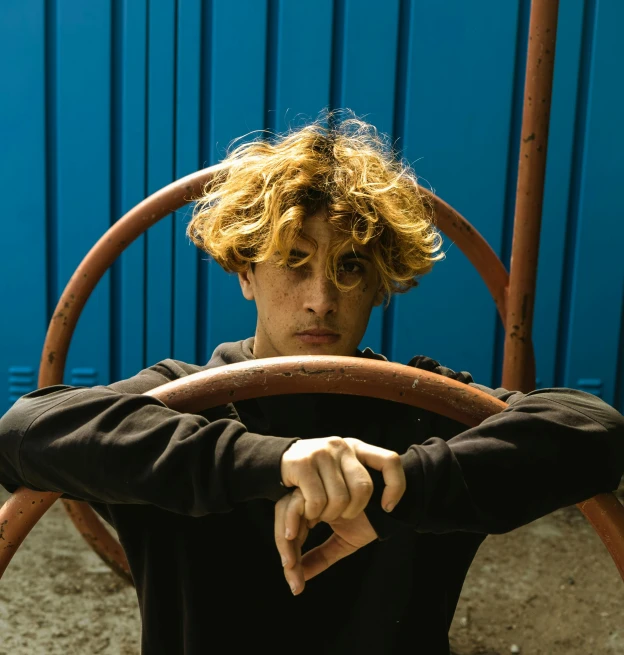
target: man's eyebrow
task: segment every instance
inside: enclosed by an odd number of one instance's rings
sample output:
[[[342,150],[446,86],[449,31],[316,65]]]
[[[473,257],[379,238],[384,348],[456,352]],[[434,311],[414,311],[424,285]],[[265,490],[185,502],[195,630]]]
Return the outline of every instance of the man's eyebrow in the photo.
[[[352,249],[352,250],[343,254],[339,257],[339,261],[346,261],[352,259],[361,259],[370,262],[372,261],[371,257],[365,253],[359,250]],[[290,256],[304,259],[302,258],[308,257],[310,253],[297,249],[290,249]]]
[[[352,249],[352,250],[340,256],[339,259],[341,261],[345,261],[351,259],[361,259],[366,261],[371,262],[372,260],[370,256],[360,250]]]
[[[302,259],[309,256],[311,254],[297,249],[292,248],[294,249],[290,249],[289,256],[294,257],[302,258]]]

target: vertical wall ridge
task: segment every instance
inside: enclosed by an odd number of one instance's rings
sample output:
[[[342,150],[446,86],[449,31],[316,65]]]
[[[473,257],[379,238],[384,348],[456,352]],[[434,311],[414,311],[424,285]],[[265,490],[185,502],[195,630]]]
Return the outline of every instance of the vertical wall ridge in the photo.
[[[146,33],[145,48],[146,52],[145,63],[145,91],[144,102],[145,110],[144,133],[144,169],[145,173],[144,178],[144,188],[143,197],[149,196],[149,91],[150,59],[149,55],[150,45],[150,2],[148,0],[146,7]],[[146,367],[147,357],[147,333],[148,311],[148,257],[149,233],[145,233],[143,241],[143,277],[144,281],[143,290],[143,340],[142,367]]]
[[[200,126],[199,130],[200,148],[200,159],[205,167],[211,165],[212,137],[211,123],[212,105],[211,71],[212,65],[212,33],[213,5],[212,1],[201,2],[201,26],[200,85]],[[198,361],[202,365],[208,361],[208,315],[209,265],[205,254],[201,250],[197,249],[198,264],[197,269],[197,304],[198,310],[196,316],[196,350]]]
[[[509,127],[509,138],[502,236],[500,247],[500,259],[509,271],[513,236],[521,133],[527,53],[527,45],[530,14],[530,0],[520,0],[518,8],[516,38],[516,53],[514,69],[513,94]],[[492,379],[494,387],[501,384],[504,350],[505,330],[497,312],[494,319],[496,321]]]
[[[400,0],[399,13],[399,28],[397,46],[397,50],[395,94],[392,131],[393,145],[398,154],[402,154],[404,146],[408,75],[409,68],[408,63],[412,16],[412,0]],[[384,307],[382,322],[381,346],[383,354],[390,360],[394,360],[394,343],[396,316],[396,299],[393,295],[387,307]]]
[[[265,100],[265,111],[264,109],[265,123],[264,128],[272,133],[276,131],[278,123],[277,110],[277,91],[279,32],[279,0],[268,0],[267,22],[266,59]]]
[[[51,0],[45,4],[45,81],[46,115],[45,126],[46,167],[46,253],[47,303],[46,320],[50,322],[58,300],[58,177],[56,153],[57,148],[57,0]]]
[[[179,55],[178,51],[179,39],[179,6],[180,0],[175,0],[174,13],[174,28],[173,55],[174,59],[173,68],[173,106],[172,125],[173,181],[177,179],[178,175],[175,164],[177,155],[177,121],[178,105],[177,101],[178,79],[178,59]],[[172,264],[169,293],[170,292],[172,312],[176,310],[176,270],[175,266],[177,234],[176,223],[179,219],[177,210],[171,216],[172,224],[170,250],[170,255]],[[175,350],[175,335],[176,321],[173,319],[171,325],[169,344],[169,351],[172,357]]]
[[[555,366],[555,384],[561,387],[572,383],[567,378],[567,362],[569,350],[570,324],[573,298],[575,267],[578,244],[578,229],[584,161],[592,62],[593,57],[594,35],[596,27],[596,0],[589,0],[584,6],[583,29],[580,63],[580,70],[575,119],[568,218],[566,227],[561,296],[561,309],[559,317],[557,351]]]
[[[121,141],[122,137],[121,88],[123,71],[122,66],[124,41],[122,37],[123,27],[123,13],[119,2],[111,2],[111,9],[111,159],[111,170],[110,174],[111,188],[111,215],[110,224],[113,225],[120,217],[122,212],[121,199],[121,180],[122,172]],[[121,336],[121,275],[119,258],[113,265],[111,269],[110,302],[110,333],[111,337],[110,358],[111,381],[115,381],[121,378],[120,346]]]
[[[345,4],[347,0],[334,0],[333,8],[332,31],[331,77],[330,86],[330,109],[333,110],[343,108],[343,92],[344,56],[345,24]]]

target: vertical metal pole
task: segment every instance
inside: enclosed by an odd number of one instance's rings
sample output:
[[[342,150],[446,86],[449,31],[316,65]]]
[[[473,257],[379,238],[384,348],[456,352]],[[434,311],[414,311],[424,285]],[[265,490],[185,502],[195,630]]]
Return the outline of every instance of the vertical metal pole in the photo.
[[[502,383],[504,388],[529,392],[535,385],[534,361],[531,352],[532,329],[546,160],[559,0],[532,0],[531,6],[518,177],[510,274]]]

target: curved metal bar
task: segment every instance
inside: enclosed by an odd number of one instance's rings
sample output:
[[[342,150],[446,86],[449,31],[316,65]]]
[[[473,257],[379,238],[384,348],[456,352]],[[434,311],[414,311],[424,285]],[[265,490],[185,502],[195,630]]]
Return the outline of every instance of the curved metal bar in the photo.
[[[81,262],[67,284],[58,302],[47,332],[42,354],[38,381],[39,387],[60,383],[63,378],[65,363],[72,335],[82,310],[95,287],[103,275],[126,248],[150,227],[169,214],[175,211],[200,195],[203,186],[211,180],[216,174],[225,169],[224,165],[217,165],[194,173],[172,183],[147,198],[130,210],[105,233],[92,248]]]
[[[132,585],[133,583],[129,565],[126,556],[120,544],[108,530],[89,505],[78,501],[62,500],[63,504],[72,521],[82,536],[100,558],[107,565],[124,580]]]
[[[624,579],[624,507],[613,493],[607,493],[598,495],[577,505],[599,536],[611,555],[623,581]]]
[[[485,239],[463,216],[444,201],[431,192],[421,188],[421,192],[428,197],[433,207],[437,226],[464,254],[477,271],[491,294],[504,327],[506,326],[507,310],[507,291],[509,278],[507,270],[504,265]]]
[[[366,396],[394,401],[426,409],[453,419],[470,427],[478,425],[488,417],[505,409],[507,404],[476,388],[443,376],[401,364],[358,357],[336,356],[280,356],[263,359],[251,360],[207,370],[167,383],[145,394],[159,399],[168,406],[181,412],[196,413],[201,410],[251,398],[298,393],[328,393]]]
[[[58,302],[47,332],[40,364],[39,387],[60,383],[63,378],[65,362],[71,338],[81,312],[92,292],[103,275],[125,249],[150,227],[166,216],[199,196],[207,183],[227,167],[221,164],[198,171],[170,184],[147,198],[119,219],[99,240],[81,262],[67,284]],[[429,199],[433,206],[437,225],[462,251],[478,271],[493,297],[504,325],[506,318],[506,292],[508,277],[506,269],[489,245],[474,227],[460,214],[431,192],[421,188],[424,195]]]
[[[60,495],[44,492],[40,492],[25,488],[19,488],[0,508],[0,578],[1,578],[13,555],[33,527]]]

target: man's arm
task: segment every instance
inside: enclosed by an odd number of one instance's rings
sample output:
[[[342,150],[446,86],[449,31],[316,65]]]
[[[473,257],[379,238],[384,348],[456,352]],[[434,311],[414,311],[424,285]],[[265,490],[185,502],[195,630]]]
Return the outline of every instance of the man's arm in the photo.
[[[510,408],[487,419],[476,428],[466,429],[454,421],[438,416],[432,419],[432,437],[423,443],[411,445],[401,457],[407,480],[407,491],[390,517],[375,511],[373,502],[367,512],[377,531],[387,537],[402,523],[424,532],[444,532],[460,530],[488,533],[499,533],[511,530],[559,508],[616,488],[624,471],[624,417],[612,407],[593,395],[570,389],[542,389],[526,394],[474,385],[508,403]],[[425,358],[418,358],[414,364],[471,384],[469,374],[457,374]],[[379,481],[373,471],[376,492]]]
[[[379,469],[386,479],[384,500],[396,505],[406,487],[403,470],[397,454],[356,441],[332,437],[308,440],[302,448],[293,447],[300,440],[249,433],[233,411],[210,410],[209,415],[218,419],[209,421],[204,415],[181,413],[142,393],[194,371],[193,367],[169,359],[126,381],[92,389],[58,386],[45,388],[22,397],[0,421],[0,482],[11,490],[22,485],[92,502],[150,504],[174,512],[192,516],[229,511],[234,504],[261,498],[277,501],[287,492],[286,486],[300,487],[308,505],[309,517],[335,518],[345,511],[357,514],[366,506],[372,492],[372,481],[363,464]]]
[[[230,510],[233,504],[256,498],[279,499],[286,491],[281,484],[280,462],[282,453],[297,440],[249,433],[240,421],[228,418],[211,421],[200,415],[179,413],[166,407],[158,400],[141,394],[183,374],[172,362],[159,364],[130,379],[108,387],[82,388],[55,386],[38,390],[23,397],[0,419],[0,482],[12,490],[21,485],[43,490],[60,492],[72,497],[94,502],[152,504],[171,511],[194,516]]]
[[[370,470],[375,490],[365,511],[354,519],[329,522],[335,533],[324,543],[302,556],[301,547],[307,535],[301,500],[295,493],[276,504],[275,525],[276,545],[285,562],[284,574],[294,593],[300,593],[306,581],[378,537],[385,539],[406,528],[435,533],[462,531],[497,533],[511,530],[559,508],[616,488],[624,471],[624,416],[594,395],[568,389],[544,389],[526,394],[474,385],[510,404],[507,409],[470,429],[450,419],[429,413],[430,433],[438,435],[412,446],[400,457],[406,476],[406,492],[394,510],[388,515],[379,508],[383,482],[377,471]],[[469,373],[454,372],[425,357],[418,357],[409,364],[473,385]],[[301,530],[290,544],[283,537],[284,527],[290,523],[292,534]],[[388,423],[387,430],[405,429],[405,425]]]

